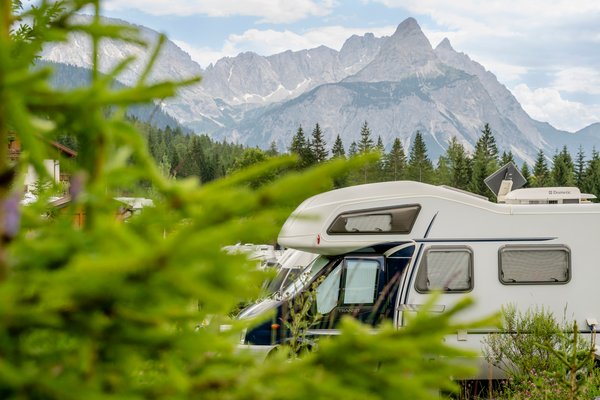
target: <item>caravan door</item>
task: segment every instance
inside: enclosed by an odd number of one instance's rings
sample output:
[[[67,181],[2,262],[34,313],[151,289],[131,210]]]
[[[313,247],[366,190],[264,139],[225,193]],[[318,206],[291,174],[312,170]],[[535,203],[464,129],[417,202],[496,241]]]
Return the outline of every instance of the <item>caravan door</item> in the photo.
[[[384,257],[380,255],[368,256],[362,255],[347,256],[340,260],[329,273],[320,280],[316,290],[316,311],[321,317],[317,329],[312,333],[319,334],[328,334],[337,332],[325,332],[322,330],[336,330],[339,320],[345,315],[351,316],[365,323],[373,323],[376,301],[384,283]]]
[[[338,321],[345,315],[351,316],[364,323],[375,326],[384,320],[392,318],[399,284],[406,268],[410,263],[415,246],[413,241],[392,247],[384,246],[385,252],[370,254],[349,254],[338,260],[329,271],[319,279],[315,298],[316,312],[322,316],[317,329],[310,330],[315,334],[336,334]]]

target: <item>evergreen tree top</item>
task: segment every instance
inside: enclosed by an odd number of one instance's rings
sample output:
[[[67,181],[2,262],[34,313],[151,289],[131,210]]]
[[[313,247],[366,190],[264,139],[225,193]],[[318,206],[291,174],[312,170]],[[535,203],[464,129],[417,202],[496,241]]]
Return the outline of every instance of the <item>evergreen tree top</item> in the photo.
[[[345,151],[343,145],[343,143],[339,134],[336,137],[334,144],[332,148],[332,157],[345,158]]]
[[[369,127],[367,121],[365,121],[361,129],[360,135],[360,139],[358,143],[358,152],[362,154],[369,152],[373,149],[373,141],[371,137],[371,132]]]
[[[319,163],[323,162],[327,159],[328,155],[328,151],[326,149],[326,144],[323,137],[323,134],[318,123],[314,127],[312,134],[312,140],[310,143],[310,149],[312,153],[312,157],[315,162]]]

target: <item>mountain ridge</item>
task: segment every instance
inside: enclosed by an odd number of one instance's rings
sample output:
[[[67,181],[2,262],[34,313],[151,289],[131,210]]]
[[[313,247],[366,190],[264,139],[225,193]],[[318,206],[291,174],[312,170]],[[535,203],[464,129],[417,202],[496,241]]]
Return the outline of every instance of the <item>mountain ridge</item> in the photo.
[[[157,79],[181,78],[189,74],[202,74],[202,84],[182,90],[176,99],[167,99],[162,106],[165,111],[185,126],[211,136],[266,148],[274,141],[282,151],[287,149],[296,130],[301,125],[308,131],[318,122],[329,144],[339,134],[347,148],[352,141],[357,141],[363,121],[368,121],[374,137],[380,136],[388,148],[397,136],[407,148],[416,130],[420,130],[431,149],[432,158],[442,154],[449,139],[454,136],[471,151],[484,124],[489,122],[501,151],[511,151],[518,160],[532,163],[539,149],[550,155],[565,142],[569,147],[581,145],[600,147],[600,134],[595,127],[582,129],[576,133],[567,133],[531,118],[508,89],[489,71],[465,54],[455,51],[447,37],[433,48],[414,18],[408,18],[399,24],[392,36],[377,38],[371,33],[349,36],[339,51],[322,46],[298,51],[287,51],[267,56],[249,52],[221,59],[204,70],[172,42],[168,41],[157,62],[157,70],[150,78]],[[71,39],[76,42],[43,49],[42,58],[85,64],[81,42]],[[102,53],[113,62],[127,55],[143,55],[140,50],[108,43]],[[125,84],[134,82],[137,71],[134,64],[121,78]],[[159,35],[147,28],[143,28],[143,35]]]

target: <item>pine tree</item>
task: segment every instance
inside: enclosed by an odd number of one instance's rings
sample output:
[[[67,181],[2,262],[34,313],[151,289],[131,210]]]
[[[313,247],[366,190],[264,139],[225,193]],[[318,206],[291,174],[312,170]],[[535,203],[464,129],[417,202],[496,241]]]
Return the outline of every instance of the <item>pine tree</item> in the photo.
[[[336,138],[333,146],[331,151],[332,153],[332,158],[340,158],[344,159],[346,155],[340,135],[338,134]]]
[[[349,151],[349,157],[351,158],[357,155],[358,153],[358,147],[355,141],[354,141],[350,144]]]
[[[512,151],[507,152],[503,151],[503,152],[500,159],[500,166],[503,166],[509,163],[510,162],[515,163],[513,153],[512,155]]]
[[[530,187],[531,182],[532,178],[530,170],[528,164],[525,162],[524,162],[521,168],[521,173],[524,178],[525,178],[526,182],[523,187]]]
[[[390,151],[385,157],[386,160],[385,165],[385,176],[384,174],[386,180],[401,180],[405,178],[406,172],[407,162],[405,152],[401,142],[399,138],[396,138],[393,143]]]
[[[446,151],[446,157],[448,161],[450,174],[450,180],[447,185],[457,188],[466,190],[468,188],[470,180],[470,161],[467,153],[463,145],[458,140],[456,137],[452,137],[449,143],[448,149]]]
[[[279,153],[276,142],[273,140],[272,142],[271,140],[270,146],[266,153],[268,156],[273,157],[279,155]]]
[[[148,149],[150,153],[155,160],[158,159],[159,156],[156,150],[157,146],[157,142],[158,140],[156,136],[157,136],[156,129],[150,129],[147,133],[147,139]]]
[[[417,130],[410,152],[407,170],[407,179],[422,182],[432,182],[433,166],[427,154],[427,149],[421,133]]]
[[[451,177],[451,171],[449,165],[449,161],[447,157],[443,155],[439,156],[435,170],[434,179],[434,183],[437,185],[450,185]]]
[[[296,134],[292,137],[292,142],[289,149],[290,153],[294,153],[298,155],[300,155],[304,150],[306,146],[306,139],[304,135],[304,132],[301,125],[300,125],[297,130]]]
[[[476,144],[472,165],[471,181],[469,187],[472,192],[478,194],[483,195],[493,199],[494,195],[485,184],[484,180],[490,175],[498,169],[498,151],[494,137],[488,123],[486,123]]]
[[[588,162],[584,175],[582,191],[593,194],[600,198],[600,153],[593,147],[591,159]]]
[[[550,173],[547,164],[546,158],[542,149],[540,149],[537,155],[535,164],[534,164],[532,181],[530,187],[542,187],[550,185]]]
[[[375,147],[376,151],[383,155],[385,151],[385,147],[383,143],[382,139],[380,135],[378,135],[377,143]]]
[[[361,128],[360,139],[358,145],[354,142],[352,142],[349,152],[350,157],[360,154],[365,154],[373,150],[373,141],[371,137],[371,133],[366,120]],[[350,174],[349,180],[351,184],[363,184],[368,182],[370,173],[372,169],[372,165],[368,164],[365,164],[358,173],[354,173]]]
[[[374,166],[375,171],[374,172],[374,178],[370,181],[385,181],[385,170],[386,164],[385,151],[385,147],[383,143],[382,139],[380,135],[378,135],[377,143],[374,150],[378,153],[379,157],[378,161]]]
[[[303,130],[301,124],[296,133],[292,139],[292,142],[290,146],[290,153],[295,154],[299,157],[298,168],[300,169],[305,168],[311,165],[313,160],[313,156],[310,147],[310,142],[306,138]]]
[[[171,173],[172,168],[171,166],[167,155],[164,155],[161,161],[158,165],[158,167],[162,175],[167,178],[173,178],[172,174]]]
[[[565,144],[561,152],[555,154],[553,158],[552,181],[553,186],[573,186],[575,182],[575,174],[574,165],[570,154]]]
[[[219,153],[215,153],[213,154],[212,163],[213,175],[214,175],[213,179],[217,179],[221,178],[225,176],[225,171],[226,171],[222,162],[222,159]]]
[[[328,155],[328,151],[326,149],[326,145],[323,136],[323,134],[318,123],[314,127],[312,134],[312,140],[310,143],[310,147],[313,159],[317,163],[321,163],[327,160]]]
[[[192,139],[190,148],[187,157],[188,168],[187,169],[188,176],[197,176],[202,183],[206,183],[214,179],[214,169],[209,161],[203,148],[202,139],[198,136],[194,136]]]
[[[365,121],[361,129],[360,135],[360,139],[358,145],[358,153],[363,154],[369,152],[373,149],[373,141],[371,137],[371,132],[369,127],[367,121]]]
[[[578,188],[582,188],[584,179],[586,165],[585,164],[585,154],[582,146],[580,144],[578,151],[575,163],[575,184]]]

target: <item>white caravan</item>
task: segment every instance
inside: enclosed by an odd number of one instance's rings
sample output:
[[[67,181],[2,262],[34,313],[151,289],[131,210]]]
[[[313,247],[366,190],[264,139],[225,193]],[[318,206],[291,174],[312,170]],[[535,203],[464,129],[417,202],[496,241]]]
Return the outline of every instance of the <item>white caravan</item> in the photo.
[[[384,319],[392,319],[397,328],[404,326],[406,314],[419,310],[433,290],[442,290],[433,312],[443,312],[465,295],[474,298],[476,304],[463,314],[465,321],[487,316],[510,303],[522,310],[541,306],[559,318],[563,316],[578,323],[579,331],[589,336],[600,318],[600,304],[595,297],[600,279],[600,256],[595,251],[600,239],[600,204],[588,202],[593,196],[582,194],[575,188],[518,189],[504,194],[502,204],[456,189],[408,181],[397,181],[362,185],[335,190],[314,196],[303,202],[286,221],[278,238],[280,245],[322,255],[303,289],[288,293],[291,299],[317,281],[316,311],[325,316],[322,323],[309,332],[315,336],[336,334],[335,324],[342,315],[351,315],[373,325]],[[264,346],[271,348],[286,340],[287,335],[282,328],[290,301],[281,301],[265,308],[276,308],[275,320],[248,330],[243,342],[253,348]],[[480,350],[483,337],[491,332],[492,328],[458,332],[446,340],[453,346]],[[482,368],[481,379],[488,376],[487,368]]]

